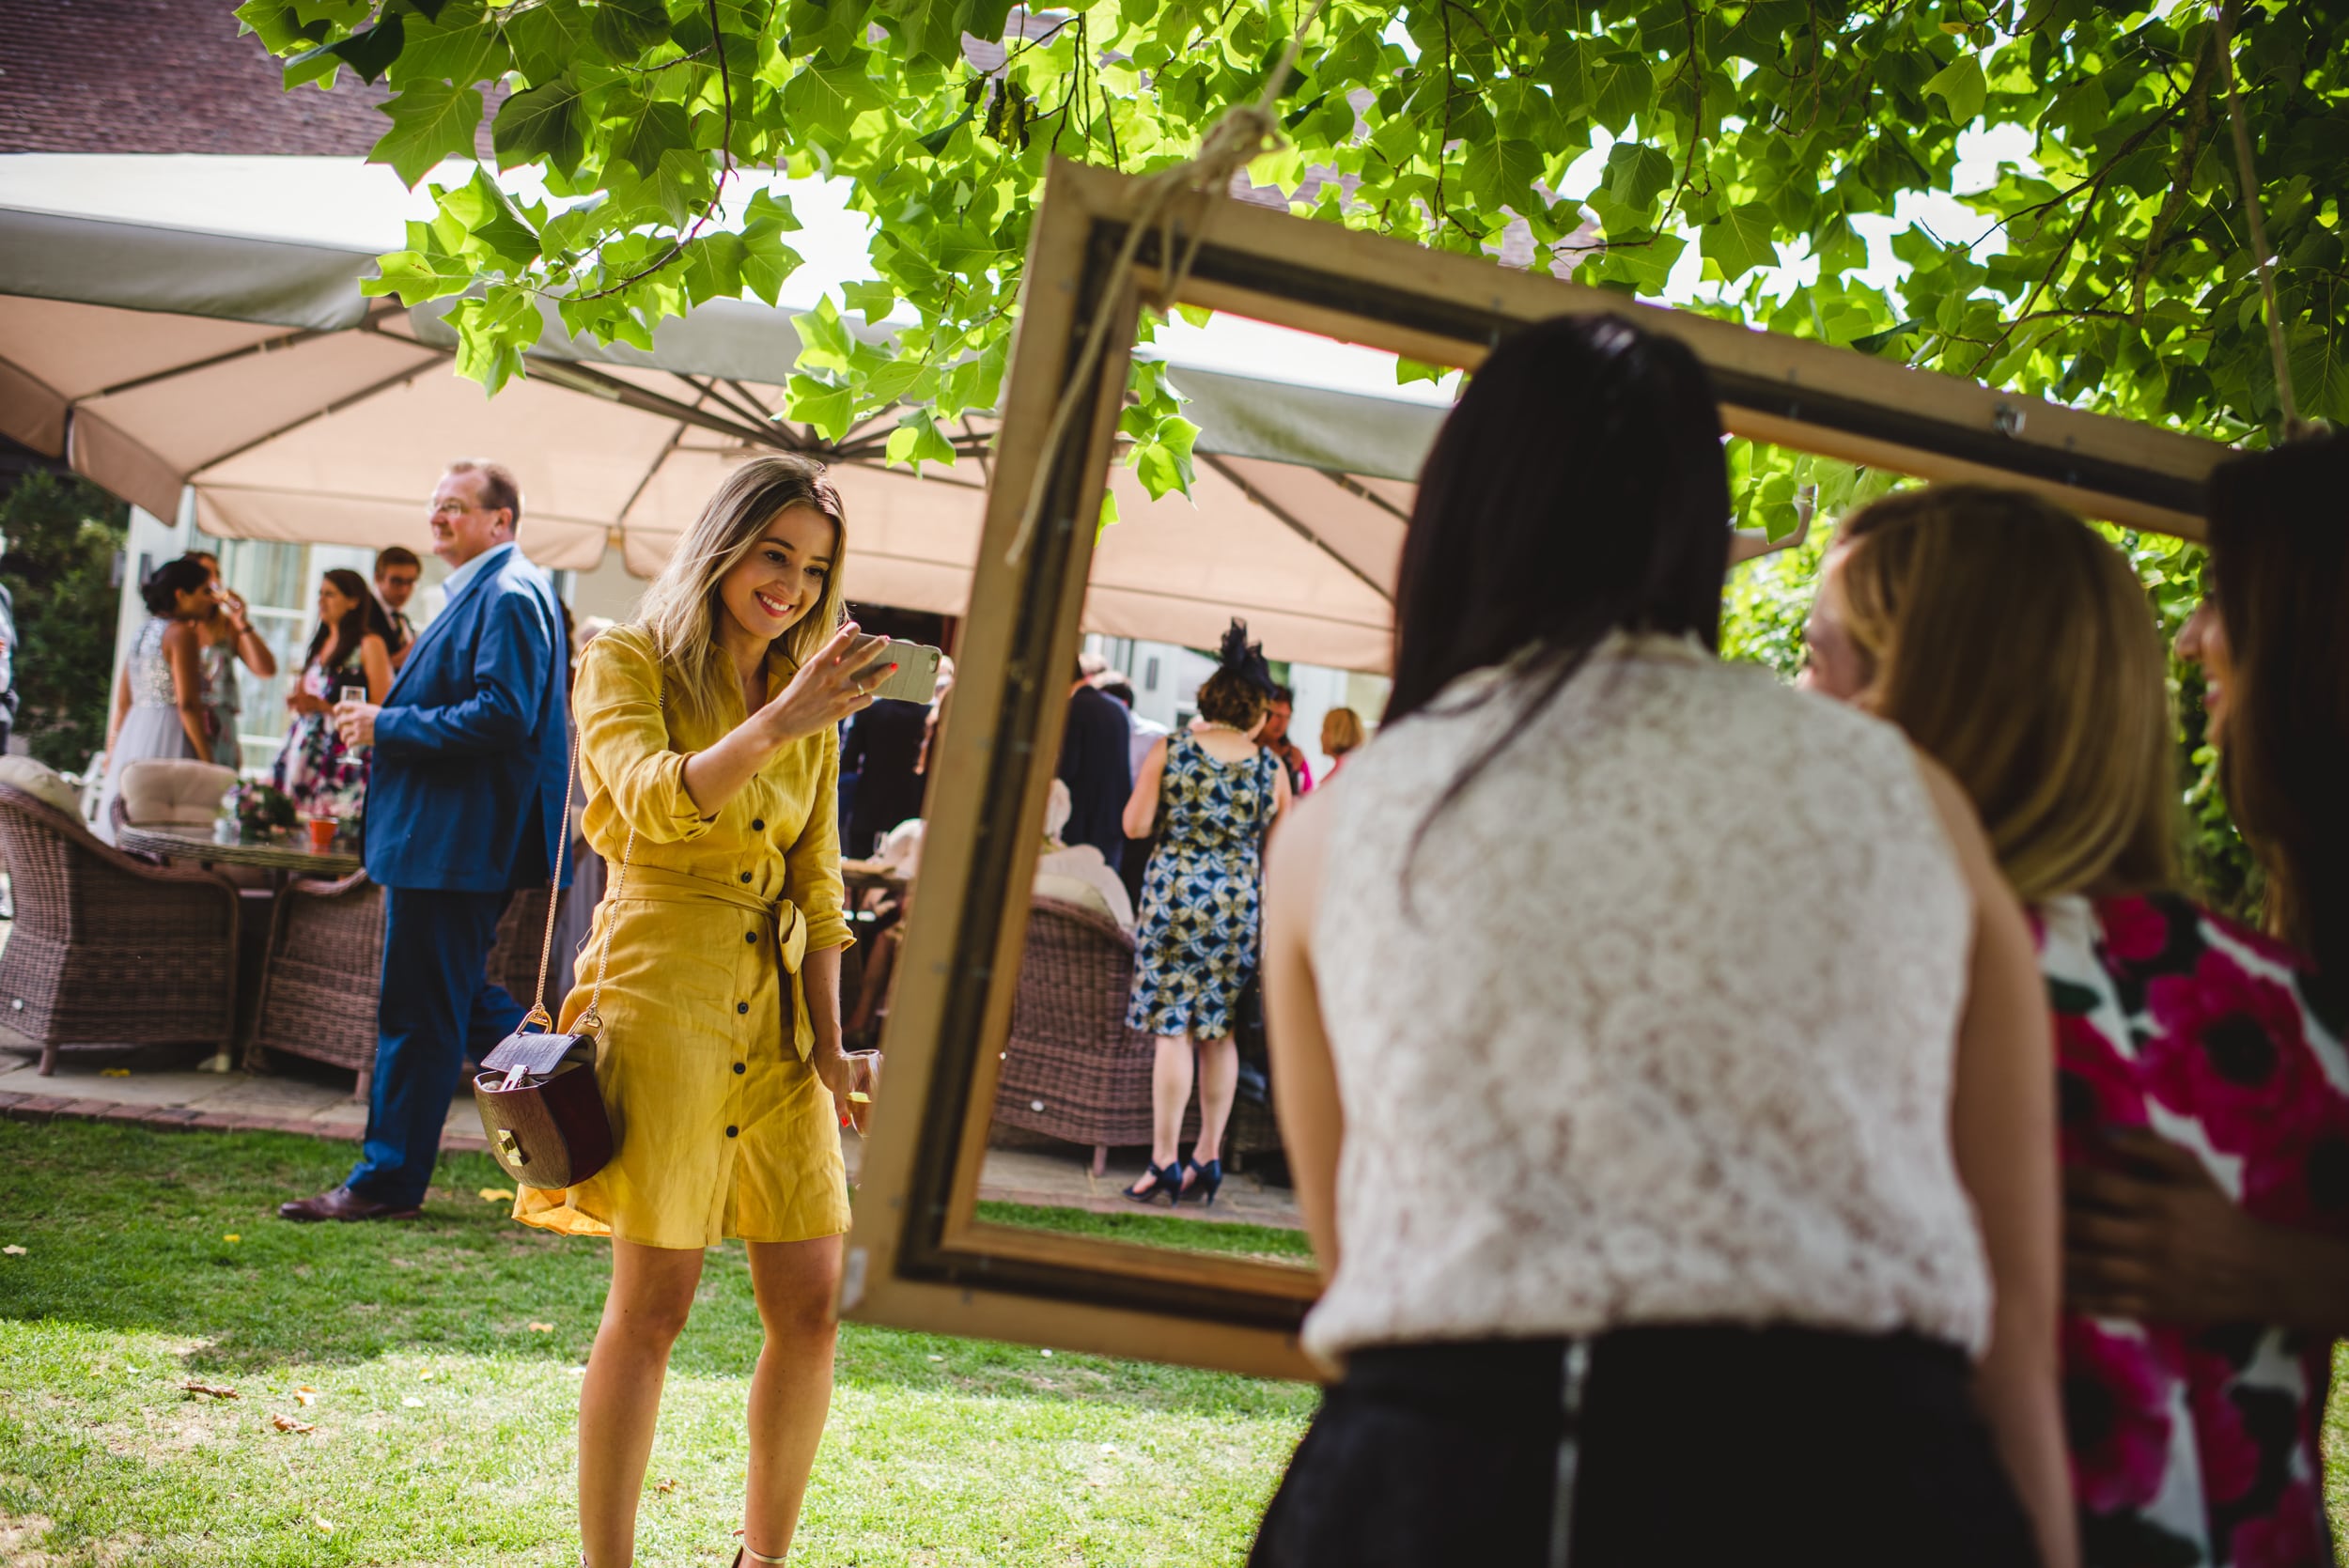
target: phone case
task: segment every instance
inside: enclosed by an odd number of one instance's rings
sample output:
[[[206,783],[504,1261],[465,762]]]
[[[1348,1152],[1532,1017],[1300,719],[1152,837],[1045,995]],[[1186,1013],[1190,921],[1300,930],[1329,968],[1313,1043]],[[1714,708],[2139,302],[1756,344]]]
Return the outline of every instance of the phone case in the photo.
[[[937,673],[941,656],[938,648],[911,643],[893,641],[878,662],[895,661],[900,667],[873,691],[876,699],[890,699],[928,704],[934,696]]]

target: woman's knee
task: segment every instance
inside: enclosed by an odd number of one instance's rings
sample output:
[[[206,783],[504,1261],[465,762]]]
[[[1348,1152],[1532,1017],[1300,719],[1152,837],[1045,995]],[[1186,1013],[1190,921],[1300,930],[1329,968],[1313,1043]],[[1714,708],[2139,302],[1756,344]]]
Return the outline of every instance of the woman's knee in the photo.
[[[633,1342],[667,1347],[679,1336],[690,1317],[700,1273],[701,1253],[638,1248],[634,1257],[619,1250],[630,1244],[615,1244],[614,1272],[605,1309],[605,1322]]]
[[[836,1327],[841,1268],[841,1238],[836,1236],[798,1243],[754,1243],[751,1245],[754,1291],[762,1323],[770,1338],[831,1334]]]

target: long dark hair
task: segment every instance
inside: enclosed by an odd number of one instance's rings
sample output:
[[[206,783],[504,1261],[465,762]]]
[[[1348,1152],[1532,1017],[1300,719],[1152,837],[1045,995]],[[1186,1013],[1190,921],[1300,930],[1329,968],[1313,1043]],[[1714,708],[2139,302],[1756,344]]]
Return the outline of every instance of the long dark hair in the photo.
[[[305,649],[304,669],[317,662],[329,669],[338,667],[359,648],[366,634],[374,633],[382,639],[388,651],[397,640],[387,614],[366,580],[353,570],[334,567],[323,574],[324,580],[357,604],[332,626],[322,619]],[[327,648],[331,633],[333,645],[321,661],[321,649]]]
[[[1719,414],[1707,374],[1690,349],[1617,315],[1555,318],[1507,336],[1474,373],[1424,464],[1402,556],[1389,725],[1428,706],[1455,676],[1532,651],[1507,689],[1522,692],[1528,719],[1555,697],[1603,637],[1618,628],[1695,636],[1716,650],[1732,515]],[[1514,724],[1455,775],[1428,821],[1441,814],[1523,727]]]
[[[2230,810],[2267,873],[2269,924],[2276,933],[2311,957],[2333,991],[2349,992],[2349,810],[2343,810],[2344,781],[2349,781],[2349,437],[2338,433],[2231,459],[2215,470],[2207,486],[2212,577],[2234,670],[2221,762]]]

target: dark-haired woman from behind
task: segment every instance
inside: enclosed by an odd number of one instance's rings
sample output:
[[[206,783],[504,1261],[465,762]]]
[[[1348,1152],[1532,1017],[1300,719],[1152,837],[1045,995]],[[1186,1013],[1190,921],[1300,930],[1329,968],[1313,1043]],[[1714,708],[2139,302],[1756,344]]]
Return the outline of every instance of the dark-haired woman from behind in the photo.
[[[383,704],[392,681],[390,651],[397,635],[385,612],[364,578],[354,571],[337,568],[324,573],[318,595],[319,625],[306,649],[303,667],[287,702],[295,716],[274,765],[272,780],[303,815],[346,820],[364,816],[367,777],[367,755],[346,745],[332,720],[332,710],[344,686],[364,685],[368,704]]]
[[[2341,1302],[2315,1321],[2263,1281],[2292,1280],[2304,1260],[2349,1242],[2349,1061],[2338,1037],[2302,1002],[2308,966],[2289,948],[2200,908],[2176,890],[2176,766],[2164,658],[2142,587],[2120,552],[2052,504],[2015,491],[1952,485],[1887,498],[1843,523],[1812,618],[1810,684],[1897,723],[1968,789],[2008,880],[2035,913],[2057,1033],[2061,1148],[2072,1200],[2065,1229],[2069,1305],[2061,1327],[2068,1434],[2085,1561],[2097,1568],[2170,1561],[2309,1568],[2328,1564],[2318,1442],[2335,1331],[2349,1330]],[[2208,1215],[2219,1217],[2222,1243],[2196,1257],[2174,1253]],[[2187,1205],[2178,1214],[2132,1196],[2145,1183]]]
[[[1327,1286],[1303,1327],[1308,1350],[1343,1368],[1260,1528],[1255,1564],[1556,1563],[2074,1564],[2055,1362],[2058,1204],[2050,1038],[2028,928],[1957,786],[1887,725],[1716,659],[1731,506],[1714,396],[1688,349],[1611,317],[1551,320],[1501,342],[1466,388],[1423,469],[1400,572],[1393,694],[1378,741],[1296,811],[1270,852],[1266,971],[1276,1101],[1292,1173]],[[1758,1437],[1720,1461],[1706,1438],[1726,1410]]]
[[[106,773],[95,831],[112,843],[112,809],[125,768],[137,761],[170,758],[210,758],[211,741],[201,658],[200,627],[217,605],[210,572],[194,560],[184,557],[163,564],[140,587],[148,616],[136,636],[117,680],[110,713]]]

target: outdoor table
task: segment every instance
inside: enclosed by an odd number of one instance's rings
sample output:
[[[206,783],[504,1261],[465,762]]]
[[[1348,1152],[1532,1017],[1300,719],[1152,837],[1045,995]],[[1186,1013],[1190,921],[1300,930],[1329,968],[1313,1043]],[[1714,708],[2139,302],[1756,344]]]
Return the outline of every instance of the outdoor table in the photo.
[[[363,869],[362,856],[354,850],[337,847],[322,851],[310,849],[305,838],[282,842],[241,839],[232,843],[217,842],[210,826],[158,824],[137,826],[119,824],[115,837],[121,849],[210,866],[226,864],[257,868],[271,873],[271,889],[247,894],[265,906],[294,874],[334,880]],[[266,906],[258,918],[240,921],[235,1038],[231,1048],[202,1063],[203,1070],[227,1072],[238,1059],[250,1060],[249,1041],[254,1025],[261,967],[266,961],[272,924]]]
[[[331,879],[348,876],[363,868],[362,855],[349,848],[311,849],[305,839],[281,842],[241,839],[232,843],[218,843],[209,826],[164,824],[139,826],[125,824],[117,829],[117,842],[123,849],[210,865],[229,864],[271,870],[274,885],[282,886],[286,876],[297,874]]]

